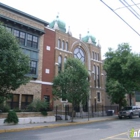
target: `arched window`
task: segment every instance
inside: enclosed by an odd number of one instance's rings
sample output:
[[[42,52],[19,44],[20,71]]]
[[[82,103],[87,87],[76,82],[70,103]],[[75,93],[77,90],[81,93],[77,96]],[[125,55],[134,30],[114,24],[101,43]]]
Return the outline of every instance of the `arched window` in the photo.
[[[98,65],[97,68],[97,86],[100,87],[100,69]]]
[[[62,48],[64,51],[64,45],[65,45],[64,41],[62,41]]]
[[[62,69],[62,56],[58,56],[58,73],[60,73]]]
[[[94,84],[96,88],[96,66],[94,64]]]
[[[61,48],[61,41],[62,40],[58,39],[58,48]]]
[[[64,57],[64,63],[66,63],[67,59],[67,57]]]
[[[68,42],[66,42],[65,45],[65,50],[68,51]]]
[[[96,51],[94,54],[94,58],[96,61]]]
[[[84,63],[85,61],[85,55],[83,50],[79,47],[77,47],[74,51],[74,57],[79,59],[80,60]]]

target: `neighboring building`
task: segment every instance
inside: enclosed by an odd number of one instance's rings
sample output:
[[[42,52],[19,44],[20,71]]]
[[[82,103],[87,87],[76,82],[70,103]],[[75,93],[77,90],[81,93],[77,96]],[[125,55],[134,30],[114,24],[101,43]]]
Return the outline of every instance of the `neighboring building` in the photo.
[[[42,74],[42,82],[43,80],[42,87],[42,99],[44,99],[48,101],[50,105],[50,109],[54,108],[53,107],[53,103],[52,90],[52,85],[53,83],[52,82],[54,77],[54,73],[55,69],[54,71],[55,61],[55,31],[49,28],[45,28],[44,42],[43,49],[43,57]]]
[[[45,33],[44,30],[45,26],[47,26],[48,22],[42,20],[25,13],[13,8],[1,3],[0,4],[0,22],[3,22],[5,27],[18,39],[20,46],[25,54],[27,54],[30,58],[30,71],[28,75],[33,77],[33,79],[26,85],[22,85],[20,88],[13,92],[14,95],[12,99],[7,102],[11,107],[12,108],[25,108],[33,99],[37,99],[37,98],[41,99],[41,87],[43,83],[42,80],[42,69],[43,49],[43,44],[44,38],[43,34]]]
[[[46,51],[46,54],[50,55],[54,56],[54,57],[54,64],[52,59],[51,61],[54,67],[54,76],[57,76],[59,72],[63,70],[64,68],[64,64],[68,57],[74,57],[79,59],[84,63],[87,68],[89,72],[90,78],[90,91],[89,93],[90,97],[88,103],[89,106],[95,105],[95,101],[97,105],[104,105],[104,86],[102,76],[102,68],[101,53],[101,49],[100,44],[96,45],[96,38],[89,34],[89,30],[85,37],[81,38],[81,36],[80,35],[79,39],[72,37],[72,34],[69,27],[67,33],[66,31],[66,27],[65,23],[60,20],[58,16],[57,16],[55,20],[50,23],[48,29],[50,26],[50,28],[54,30],[55,31],[50,31],[55,33],[55,41],[54,39],[55,44],[55,48],[53,48],[53,43],[51,47],[48,47],[52,50],[50,51]],[[68,103],[64,100],[60,99],[61,100],[54,101],[54,106],[56,105],[60,105],[67,104]],[[47,43],[45,43],[44,50],[49,46],[49,42]],[[52,82],[47,80],[47,74],[46,75],[46,82]],[[54,55],[53,54],[53,49],[55,49],[55,51]],[[51,71],[48,74],[52,75]],[[47,70],[47,65],[45,69],[44,67],[44,72],[46,68]],[[42,61],[45,63],[48,61]],[[44,39],[46,41],[47,39],[48,38]]]

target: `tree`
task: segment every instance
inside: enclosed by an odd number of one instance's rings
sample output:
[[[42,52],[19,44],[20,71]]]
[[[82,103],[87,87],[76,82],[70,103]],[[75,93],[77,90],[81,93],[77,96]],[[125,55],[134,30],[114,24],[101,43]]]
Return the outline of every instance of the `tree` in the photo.
[[[109,98],[112,104],[114,103],[119,104],[119,110],[120,110],[122,106],[126,106],[127,105],[125,97],[125,90],[123,86],[117,81],[116,81],[113,79],[109,79],[106,84],[106,91],[109,96]]]
[[[106,89],[108,93],[111,98],[112,103],[118,103],[121,105],[125,98],[125,94],[129,94],[130,98],[130,105],[132,104],[131,101],[131,96],[133,95],[134,91],[139,90],[140,86],[140,59],[139,54],[136,54],[131,52],[131,48],[128,43],[122,43],[124,44],[119,44],[117,50],[113,51],[113,49],[109,48],[109,50],[105,55],[106,58],[104,62],[104,70],[106,71],[107,77],[106,85]],[[122,102],[121,100],[122,98]],[[119,100],[116,100],[117,99]]]
[[[55,99],[59,99],[60,98],[69,100],[67,101],[71,103],[72,103],[72,115],[71,120],[73,123],[73,115],[74,107],[79,106],[79,105],[81,102],[84,106],[86,103],[88,98],[89,92],[89,91],[88,72],[86,68],[80,60],[73,58],[69,58],[65,64],[64,72],[63,70],[58,76],[54,78],[53,83],[53,95]]]
[[[0,26],[0,103],[3,103],[6,99],[11,97],[12,93],[12,91],[16,90],[20,85],[25,84],[28,82],[29,78],[25,76],[29,71],[29,61],[28,57],[24,55],[19,47],[19,44],[18,44],[16,39],[11,33],[6,30],[6,28],[1,25]]]

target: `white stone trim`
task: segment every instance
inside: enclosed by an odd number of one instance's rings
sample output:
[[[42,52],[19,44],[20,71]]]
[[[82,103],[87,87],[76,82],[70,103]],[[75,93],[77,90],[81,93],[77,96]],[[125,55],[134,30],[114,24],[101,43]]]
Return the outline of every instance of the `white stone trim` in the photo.
[[[94,62],[102,63],[102,61],[94,60],[96,59],[91,59],[91,61],[96,61]]]
[[[59,65],[59,63],[55,63],[55,65]]]
[[[68,100],[64,101],[63,102],[62,98],[60,98],[60,102],[64,103],[68,103]]]
[[[45,28],[46,28],[52,31],[56,31],[55,30],[51,28],[46,26]]]
[[[72,52],[64,50],[61,48],[55,47],[55,49],[60,51],[68,53],[72,53]]]
[[[32,83],[42,84],[49,85],[53,85],[53,83],[51,82],[45,82],[37,80],[33,81],[34,80],[29,81]]]

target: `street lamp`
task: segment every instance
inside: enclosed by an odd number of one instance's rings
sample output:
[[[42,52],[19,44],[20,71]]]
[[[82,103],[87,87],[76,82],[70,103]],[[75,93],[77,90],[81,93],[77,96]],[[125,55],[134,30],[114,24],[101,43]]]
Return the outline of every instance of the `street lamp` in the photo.
[[[95,113],[96,111],[96,97],[94,97],[95,109]]]

